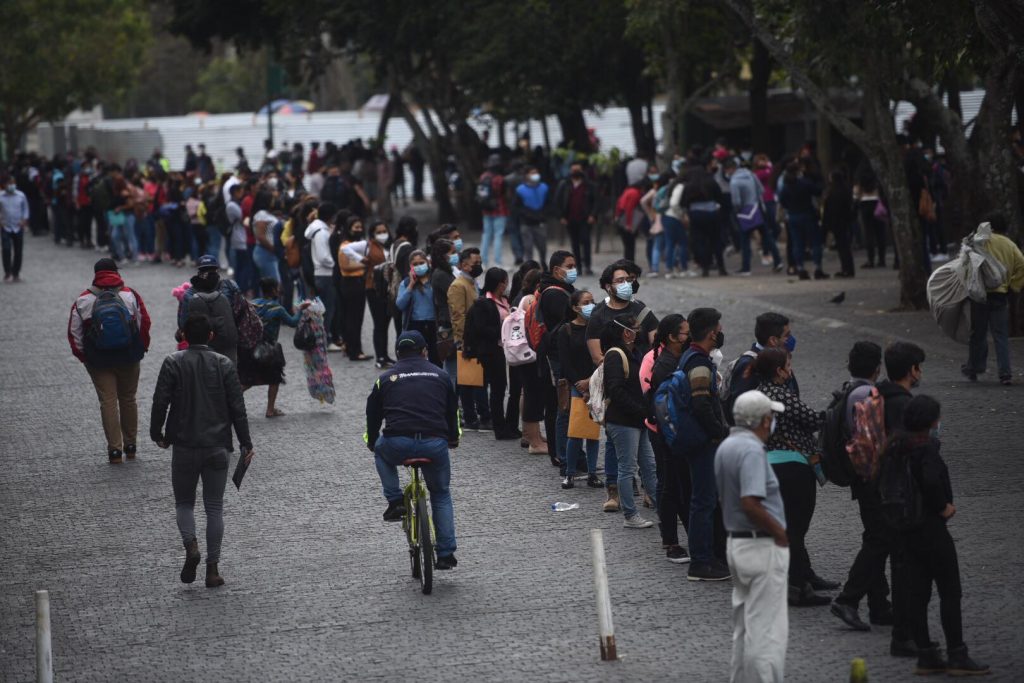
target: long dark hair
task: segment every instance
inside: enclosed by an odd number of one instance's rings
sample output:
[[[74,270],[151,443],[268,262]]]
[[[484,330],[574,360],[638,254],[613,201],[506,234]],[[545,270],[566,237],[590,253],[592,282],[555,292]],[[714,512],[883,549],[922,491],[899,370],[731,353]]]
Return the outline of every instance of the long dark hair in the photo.
[[[686,319],[680,314],[668,314],[660,322],[656,331],[652,346],[654,353],[654,359],[656,360],[660,353],[662,344],[667,341],[669,336],[676,333],[679,329],[679,327]]]
[[[485,272],[483,290],[486,293],[494,293],[497,287],[503,282],[507,282],[508,278],[507,272],[503,269],[499,267],[491,267]]]
[[[428,256],[424,250],[416,249],[409,253],[409,262],[411,267],[412,260],[416,257],[421,257],[427,261],[428,269],[430,264],[428,258]],[[420,287],[418,288],[423,289],[427,286],[418,279],[420,278],[410,277],[410,287]],[[405,277],[404,273],[401,277]],[[429,275],[429,268],[428,273]]]
[[[758,355],[745,371],[745,376],[749,378],[757,378],[760,382],[769,383],[773,382],[779,370],[785,368],[790,353],[784,349],[770,348],[764,348]]]
[[[510,300],[514,300],[521,290],[523,279],[528,272],[540,269],[540,265],[537,261],[530,259],[521,264],[517,271],[513,274],[508,294]]]
[[[435,270],[440,270],[452,274],[453,270],[448,260],[448,256],[454,247],[453,242],[443,238],[434,240],[430,247],[430,259],[431,267]]]

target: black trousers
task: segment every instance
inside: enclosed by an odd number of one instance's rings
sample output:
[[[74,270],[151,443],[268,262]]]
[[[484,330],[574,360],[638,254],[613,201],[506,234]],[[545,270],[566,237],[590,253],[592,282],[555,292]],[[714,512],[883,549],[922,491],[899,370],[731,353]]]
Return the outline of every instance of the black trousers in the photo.
[[[852,243],[851,224],[845,224],[841,222],[826,225],[825,228],[833,233],[840,262],[840,268],[842,272],[851,275],[855,274],[855,269],[852,251]]]
[[[900,534],[900,543],[905,559],[907,621],[917,646],[921,648],[931,647],[927,613],[931,595],[932,582],[936,585],[940,599],[940,616],[948,651],[963,645],[961,605],[962,594],[958,560],[954,542],[943,520],[936,516],[928,519],[922,527],[911,532]]]
[[[389,335],[390,315],[387,296],[382,296],[374,289],[366,289],[366,297],[373,323],[373,343],[376,360],[380,360],[389,357],[388,339]]]
[[[636,240],[636,233],[628,231],[620,226],[617,227],[618,233],[623,244],[623,258],[635,262]]]
[[[660,433],[649,431],[648,433],[656,459],[656,470],[658,481],[657,492],[658,512],[663,545],[679,545],[677,518],[688,532],[691,489],[689,466],[684,458],[672,455],[671,450]]]
[[[484,372],[484,380],[489,392],[489,401],[492,423],[495,434],[504,435],[509,431],[508,422],[512,408],[511,401],[506,409],[505,399],[506,389],[508,382],[506,378],[506,363],[503,355],[489,355],[480,359]],[[518,417],[518,405],[514,411]]]
[[[2,236],[2,261],[5,276],[9,275],[15,277],[19,277],[22,264],[24,239],[24,231],[14,232],[3,231]]]
[[[789,462],[771,465],[778,480],[785,511],[787,536],[790,546],[789,582],[793,586],[802,587],[813,575],[810,559],[805,543],[805,539],[816,505],[817,481],[811,467],[802,463]]]
[[[431,363],[443,368],[443,363],[438,360],[436,346],[436,322],[432,320],[421,320],[423,321],[410,320],[405,329],[420,331],[427,343],[428,357]]]
[[[361,333],[366,305],[366,296],[365,279],[361,276],[358,277],[341,277],[339,307],[342,319],[342,337],[346,345],[346,351],[349,358],[354,359],[362,354]]]
[[[334,290],[335,298],[335,302],[334,314],[331,321],[330,329],[326,330],[330,339],[336,342],[340,340],[344,340],[345,326],[345,320],[344,316],[345,302],[341,288],[341,276],[336,273],[332,277],[332,286]]]
[[[589,222],[585,220],[583,221],[568,221],[567,228],[570,237],[571,247],[573,253],[578,267],[585,269],[590,269],[591,265],[591,226]]]
[[[505,414],[506,424],[509,431],[518,431],[520,419],[520,402],[523,392],[523,385],[520,367],[510,367],[508,369],[508,394],[507,409]]]
[[[886,254],[886,232],[887,224],[873,216],[878,201],[862,201],[859,205],[860,220],[867,252],[867,263],[884,267]]]
[[[78,209],[77,214],[77,228],[78,240],[84,245],[92,242],[91,229],[92,228],[93,214],[91,208],[87,206]]]

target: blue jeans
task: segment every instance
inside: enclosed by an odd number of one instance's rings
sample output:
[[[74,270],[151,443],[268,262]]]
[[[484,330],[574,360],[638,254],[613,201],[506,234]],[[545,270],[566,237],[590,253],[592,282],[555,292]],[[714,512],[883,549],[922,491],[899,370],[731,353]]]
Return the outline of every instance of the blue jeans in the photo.
[[[688,239],[685,227],[681,221],[668,215],[663,215],[661,219],[664,230],[664,259],[666,273],[671,272],[677,265],[681,271],[686,271],[689,259]],[[678,262],[676,258],[678,250]]]
[[[332,277],[328,276],[315,276],[314,281],[315,287],[318,295],[325,308],[324,319],[324,328],[329,340],[331,337],[331,333],[333,320],[336,313],[337,299]]]
[[[821,270],[823,245],[822,241],[823,236],[816,217],[812,214],[791,213],[788,218],[789,238],[793,245],[792,251],[794,263],[798,270],[804,270],[804,258],[805,240],[810,242],[813,260],[817,269]]]
[[[767,255],[770,253],[773,259],[773,265],[778,266],[781,262],[781,257],[776,244],[767,223],[763,223],[761,226],[748,230],[740,229],[740,234],[742,262],[741,272],[749,272],[751,269],[751,235],[756,230],[761,234],[762,248],[763,254]]]
[[[690,470],[692,487],[688,535],[690,544],[690,555],[694,563],[709,563],[713,560],[714,530],[714,514],[717,502],[716,480],[714,470],[714,461],[717,445],[708,444],[702,448],[685,454]]]
[[[134,213],[128,212],[117,215],[112,211],[108,211],[108,223],[111,227],[111,245],[114,256],[118,259],[125,259],[138,255],[138,244],[135,234],[135,218]]]
[[[516,262],[521,263],[524,257],[524,248],[518,220],[514,217],[510,217],[507,226],[510,238],[510,246]]]
[[[233,259],[233,267],[235,271],[234,278],[239,287],[243,293],[254,290],[255,270],[252,259],[252,254],[249,248],[243,249],[232,249]]]
[[[570,438],[567,434],[569,419],[568,413],[559,413],[557,420],[557,430],[558,439],[556,444],[559,457],[565,465],[565,476],[575,475],[578,456],[584,449],[583,443],[585,440],[585,447],[588,471],[590,475],[595,475],[600,447],[600,440],[586,440],[578,438]],[[571,386],[571,397],[581,397],[575,386]]]
[[[1008,297],[1004,294],[989,294],[987,302],[983,303],[971,302],[971,329],[969,341],[969,355],[968,368],[976,373],[985,373],[988,355],[987,335],[991,332],[996,355],[999,379],[1012,378],[1008,341],[1009,323]]]
[[[206,254],[214,257],[220,260],[221,256],[220,254],[223,236],[219,228],[212,226],[207,226],[207,237]]]
[[[155,216],[152,214],[147,214],[141,222],[141,228],[139,238],[138,236],[140,253],[150,254],[154,254],[156,250],[155,243],[155,235],[156,231]]]
[[[483,233],[481,247],[481,256],[484,268],[493,262],[489,259],[492,243],[493,245],[493,261],[494,265],[500,266],[501,262],[501,257],[502,241],[507,222],[507,216],[493,216],[483,215]]]
[[[450,461],[447,441],[440,438],[428,438],[397,436],[381,436],[376,441],[374,450],[376,468],[382,484],[384,497],[390,502],[403,500],[403,493],[400,486],[397,468],[404,460],[412,458],[429,458],[433,463],[420,467],[429,493],[436,538],[436,552],[438,557],[446,557],[455,553],[456,545],[453,505],[450,490]]]
[[[647,429],[606,423],[606,432],[615,445],[615,452],[618,459],[617,480],[621,507],[625,517],[629,519],[637,514],[633,494],[633,483],[638,465],[646,492],[657,506],[656,496],[657,484],[656,464]]]
[[[259,278],[271,278],[275,280],[280,280],[280,276],[277,256],[271,251],[266,249],[261,245],[255,245],[252,256],[254,265]]]
[[[656,273],[658,272],[665,240],[665,234],[664,231],[656,235],[649,235],[648,240],[651,244],[650,257],[649,261],[650,271]]]

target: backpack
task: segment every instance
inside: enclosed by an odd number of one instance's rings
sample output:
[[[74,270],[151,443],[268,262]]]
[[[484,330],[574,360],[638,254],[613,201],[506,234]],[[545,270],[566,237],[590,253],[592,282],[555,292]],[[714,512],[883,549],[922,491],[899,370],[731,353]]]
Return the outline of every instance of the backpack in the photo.
[[[398,261],[402,254],[404,247],[411,251],[415,248],[411,242],[404,242],[397,244],[393,244],[391,248],[391,254],[388,262],[392,265],[389,276],[387,296],[390,303],[393,307],[396,300],[402,282],[409,274],[408,272],[402,273],[398,271],[397,267]]]
[[[889,526],[898,531],[908,531],[920,526],[924,518],[921,490],[917,480],[913,475],[909,455],[900,452],[891,441],[882,459],[879,474],[878,489],[881,501],[882,513]]]
[[[477,202],[483,211],[494,211],[498,205],[498,201],[493,188],[493,176],[488,173],[483,176],[478,183],[476,189],[476,196]]]
[[[300,251],[300,266],[303,277],[306,281],[310,283],[314,282],[315,268],[312,257],[312,245],[317,234],[324,229],[320,228],[315,231],[303,244]]]
[[[821,463],[824,472],[829,481],[841,487],[849,487],[854,480],[856,474],[846,451],[846,445],[851,437],[846,422],[846,408],[849,395],[854,389],[865,384],[862,379],[846,384],[840,389],[833,392],[831,401],[825,412],[825,417],[822,428],[819,432],[818,445],[822,455]]]
[[[599,424],[605,424],[605,414],[610,399],[606,399],[604,395],[604,362],[596,368],[589,381],[589,396],[587,403],[592,419]],[[620,348],[614,347],[604,354],[606,359],[609,352],[617,352],[622,358],[625,375],[629,375],[629,363],[626,355]]]
[[[253,306],[240,292],[234,298],[232,308],[236,324],[238,335],[237,339],[238,347],[246,350],[253,349],[263,338],[263,322]]]
[[[525,312],[525,326],[530,347],[538,351],[545,335],[548,331],[547,326],[543,319],[542,311],[540,303],[544,293],[554,288],[565,293],[568,298],[569,294],[563,288],[551,285],[540,292],[530,303]]]
[[[229,236],[231,227],[228,219],[225,202],[221,192],[217,192],[207,209],[207,226],[217,228],[225,237]]]
[[[114,289],[102,289],[90,287],[90,291],[95,295],[90,325],[85,338],[87,349],[96,352],[122,351],[130,348],[137,332],[137,328],[130,310],[118,291]]]
[[[537,354],[528,342],[525,324],[525,311],[521,308],[512,308],[509,314],[502,323],[501,330],[501,343],[507,364],[512,367],[528,364],[537,360]]]
[[[876,388],[872,387],[870,395],[854,407],[854,427],[846,449],[849,459],[857,476],[864,482],[874,481],[878,475],[880,456],[886,442],[884,400]]]
[[[719,392],[724,401],[731,399],[731,380],[737,364],[745,357],[755,360],[758,354],[751,350],[747,350],[740,356],[724,366],[721,371],[722,379]]]
[[[692,409],[692,395],[687,373],[682,369],[696,352],[689,348],[683,355],[676,370],[656,390],[654,398],[654,411],[660,433],[675,454],[699,449],[708,443],[709,438],[694,416]]]
[[[350,209],[351,199],[351,191],[348,185],[339,174],[338,176],[328,176],[325,180],[320,195],[321,200],[333,203],[339,208]]]
[[[654,210],[659,214],[663,214],[670,208],[669,205],[671,196],[671,192],[675,185],[671,183],[661,188],[656,193],[652,205]]]

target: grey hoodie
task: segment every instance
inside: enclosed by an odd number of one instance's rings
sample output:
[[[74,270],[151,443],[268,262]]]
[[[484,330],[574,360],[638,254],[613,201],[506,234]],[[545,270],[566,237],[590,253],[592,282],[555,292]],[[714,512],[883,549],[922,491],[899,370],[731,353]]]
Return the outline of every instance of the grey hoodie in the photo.
[[[738,168],[730,178],[729,187],[733,210],[738,212],[742,207],[751,205],[761,201],[763,194],[763,186],[756,176],[748,168]]]

